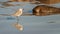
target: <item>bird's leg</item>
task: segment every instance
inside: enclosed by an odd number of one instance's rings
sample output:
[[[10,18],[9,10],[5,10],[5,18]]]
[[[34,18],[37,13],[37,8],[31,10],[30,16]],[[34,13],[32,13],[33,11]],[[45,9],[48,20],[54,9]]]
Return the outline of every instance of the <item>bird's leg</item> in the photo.
[[[17,24],[15,24],[16,28],[19,30],[23,30],[23,26],[19,24],[19,20],[18,16],[16,16],[17,20]]]
[[[18,16],[16,16],[17,20],[17,25],[19,23],[19,19]]]

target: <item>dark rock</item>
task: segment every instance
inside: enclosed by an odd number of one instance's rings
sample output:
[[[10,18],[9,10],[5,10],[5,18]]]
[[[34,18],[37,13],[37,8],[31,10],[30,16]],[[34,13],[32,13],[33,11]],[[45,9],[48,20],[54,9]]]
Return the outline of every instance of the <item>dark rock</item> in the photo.
[[[60,8],[53,7],[44,5],[39,5],[35,7],[34,7],[32,11],[33,11],[33,15],[39,16],[43,16],[56,14],[60,14]]]

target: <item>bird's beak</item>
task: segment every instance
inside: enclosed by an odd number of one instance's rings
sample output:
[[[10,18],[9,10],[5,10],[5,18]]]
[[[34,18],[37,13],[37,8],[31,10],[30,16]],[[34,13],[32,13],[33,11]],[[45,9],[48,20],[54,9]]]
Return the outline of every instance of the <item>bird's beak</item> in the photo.
[[[24,10],[24,9],[23,8],[23,10]]]

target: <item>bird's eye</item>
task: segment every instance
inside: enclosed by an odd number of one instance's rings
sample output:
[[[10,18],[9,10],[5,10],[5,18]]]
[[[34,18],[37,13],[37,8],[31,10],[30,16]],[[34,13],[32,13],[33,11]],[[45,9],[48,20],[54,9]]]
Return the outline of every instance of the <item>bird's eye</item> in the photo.
[[[24,10],[24,9],[23,8],[23,10]]]

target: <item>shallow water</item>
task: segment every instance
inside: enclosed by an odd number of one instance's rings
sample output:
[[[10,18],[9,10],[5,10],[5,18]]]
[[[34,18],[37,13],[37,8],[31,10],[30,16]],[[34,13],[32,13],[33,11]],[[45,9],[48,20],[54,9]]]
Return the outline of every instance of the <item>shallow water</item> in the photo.
[[[55,15],[45,16],[20,16],[19,19],[20,21],[19,22],[22,26],[23,24],[24,30],[22,31],[16,29],[15,26],[13,26],[17,21],[16,22],[16,17],[12,16],[6,16],[2,17],[4,16],[0,16],[0,34],[60,34],[60,13],[59,15]],[[14,4],[19,4],[22,5],[23,4],[23,6],[10,6],[2,8],[0,8],[0,14],[13,14],[14,12],[20,8],[24,8],[24,11],[22,12],[27,12],[32,13],[32,9],[36,6],[35,4],[31,4],[24,2],[26,3],[22,3],[21,1],[22,4],[20,4],[20,2],[13,2],[11,3]],[[3,0],[0,0],[1,1]]]

